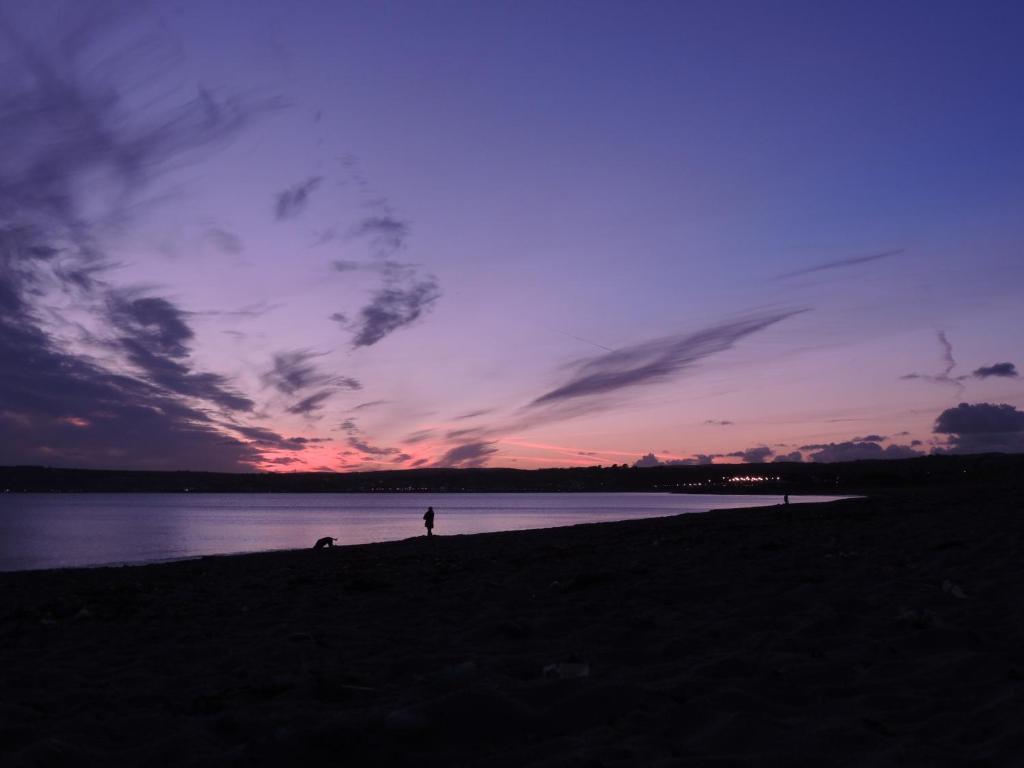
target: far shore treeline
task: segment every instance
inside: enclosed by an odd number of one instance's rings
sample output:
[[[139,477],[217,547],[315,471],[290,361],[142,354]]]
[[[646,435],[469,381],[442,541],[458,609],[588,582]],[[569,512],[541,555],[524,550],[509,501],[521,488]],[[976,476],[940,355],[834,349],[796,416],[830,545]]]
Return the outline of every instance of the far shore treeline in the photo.
[[[954,485],[1016,485],[1024,475],[1024,455],[983,454],[958,456],[940,455],[902,460],[861,461],[826,464],[779,463],[726,465],[635,467],[626,465],[526,470],[507,468],[429,468],[410,470],[343,473],[217,473],[186,471],[135,471],[70,469],[29,466],[0,467],[0,492],[121,492],[278,493],[439,492],[519,492],[646,491],[708,493],[852,493],[890,488]]]

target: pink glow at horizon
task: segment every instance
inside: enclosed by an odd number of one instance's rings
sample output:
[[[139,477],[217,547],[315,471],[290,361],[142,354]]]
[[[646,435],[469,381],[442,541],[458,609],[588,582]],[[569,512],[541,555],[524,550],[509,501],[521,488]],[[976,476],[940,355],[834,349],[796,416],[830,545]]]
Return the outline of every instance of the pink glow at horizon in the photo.
[[[90,4],[54,1],[9,8],[1,79],[18,107],[0,105],[0,139],[14,149],[1,162],[0,315],[0,463],[232,471],[351,471],[441,466],[544,467],[646,463],[898,457],[945,450],[1024,450],[1023,301],[1024,111],[1016,98],[1024,57],[1015,35],[1024,10],[886,9],[884,29],[867,5],[812,15],[742,2],[733,13],[704,4],[549,6],[287,3],[161,2],[113,21]]]

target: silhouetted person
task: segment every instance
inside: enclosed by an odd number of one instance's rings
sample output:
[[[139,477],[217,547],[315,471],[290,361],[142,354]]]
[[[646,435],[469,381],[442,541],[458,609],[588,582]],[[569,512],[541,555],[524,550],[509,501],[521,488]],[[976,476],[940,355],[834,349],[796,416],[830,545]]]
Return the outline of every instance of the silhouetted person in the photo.
[[[784,503],[785,505],[789,505],[790,501],[789,500],[789,495],[788,493],[784,495]]]
[[[434,512],[432,507],[428,507],[428,509],[424,515],[423,518],[427,532],[428,537],[432,536],[432,531],[434,524]]]
[[[338,539],[328,536],[318,539],[312,548],[316,549],[329,548],[334,546],[334,542]]]

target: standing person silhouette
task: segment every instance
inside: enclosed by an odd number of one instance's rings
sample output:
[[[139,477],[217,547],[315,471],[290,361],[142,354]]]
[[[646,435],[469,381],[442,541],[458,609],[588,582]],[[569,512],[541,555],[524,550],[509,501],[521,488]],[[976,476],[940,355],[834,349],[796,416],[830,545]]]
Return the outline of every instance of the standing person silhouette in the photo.
[[[434,523],[434,512],[432,506],[427,508],[427,510],[423,517],[428,537],[432,537],[432,531]]]

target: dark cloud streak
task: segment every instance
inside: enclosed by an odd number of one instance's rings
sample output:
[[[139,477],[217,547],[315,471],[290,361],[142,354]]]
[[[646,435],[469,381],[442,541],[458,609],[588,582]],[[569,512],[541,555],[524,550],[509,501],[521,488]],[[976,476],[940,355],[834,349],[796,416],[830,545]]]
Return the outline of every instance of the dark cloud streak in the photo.
[[[274,208],[276,217],[278,221],[294,218],[303,212],[308,204],[310,196],[320,185],[323,181],[322,177],[316,176],[310,178],[287,189],[277,195]]]
[[[1018,372],[1014,364],[1010,362],[1001,362],[988,366],[982,366],[973,371],[972,375],[976,378],[983,379],[993,377],[1010,378],[1014,378],[1018,376]]]
[[[692,366],[704,358],[729,349],[738,341],[806,310],[788,310],[756,315],[712,326],[692,334],[670,336],[638,344],[587,360],[577,365],[575,374],[568,382],[536,398],[530,405],[534,407],[576,398],[609,394],[628,387],[662,382]]]
[[[0,253],[0,409],[0,463],[43,463],[56,466],[237,471],[251,467],[261,458],[257,450],[227,433],[194,398],[230,411],[250,411],[252,402],[231,390],[223,376],[192,371],[188,361],[193,333],[186,314],[169,300],[113,287],[107,283],[113,263],[101,245],[103,225],[129,219],[133,197],[162,171],[200,150],[212,148],[236,135],[254,112],[269,106],[219,99],[203,88],[188,96],[180,88],[164,89],[173,56],[154,64],[155,46],[124,45],[129,56],[111,54],[99,61],[118,60],[115,70],[96,65],[100,33],[122,42],[135,33],[113,16],[86,16],[85,22],[63,34],[40,34],[40,43],[32,42],[0,17],[0,35],[8,54],[0,78]],[[112,370],[53,339],[41,310],[50,291],[62,291],[114,334],[109,347],[123,354],[137,371]],[[118,90],[113,74],[131,72],[134,91]],[[103,212],[85,214],[103,200]],[[85,181],[96,196],[84,199]],[[125,107],[143,101],[145,108]]]
[[[905,249],[896,249],[873,254],[853,257],[828,262],[778,275],[775,279],[780,280],[825,271],[850,267],[884,259],[904,253]]]
[[[350,327],[356,333],[352,343],[355,348],[372,346],[395,331],[413,323],[432,307],[441,295],[436,280],[430,276],[405,286],[387,286],[375,292],[370,303],[361,309],[357,318]]]

